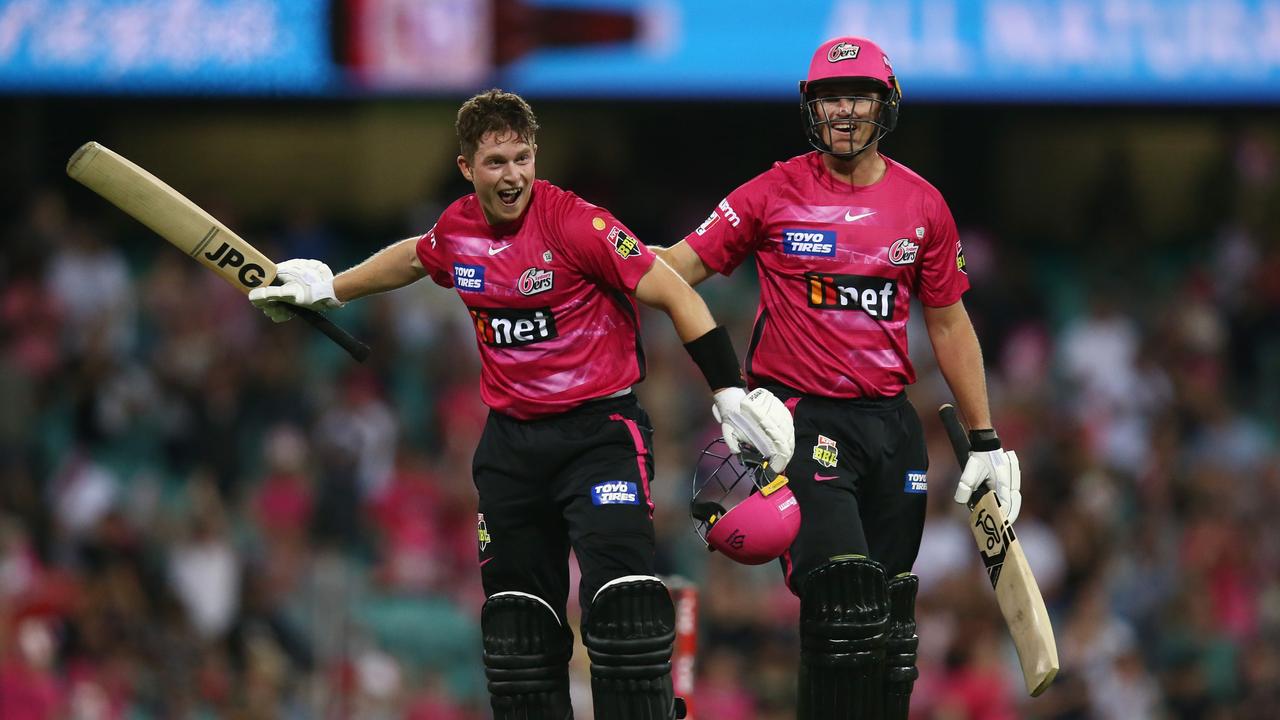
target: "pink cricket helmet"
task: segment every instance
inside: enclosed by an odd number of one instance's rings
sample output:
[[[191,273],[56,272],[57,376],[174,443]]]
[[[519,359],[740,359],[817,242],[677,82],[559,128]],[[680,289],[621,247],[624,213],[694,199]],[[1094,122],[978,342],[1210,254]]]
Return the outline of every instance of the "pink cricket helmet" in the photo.
[[[734,561],[750,565],[764,564],[778,557],[788,550],[799,531],[801,515],[797,500],[787,485],[787,479],[770,471],[765,460],[745,448],[741,457],[731,454],[722,439],[716,439],[703,450],[694,478],[694,498],[690,508],[696,531],[711,550],[718,550]],[[724,504],[735,503],[727,511]]]
[[[813,54],[806,79],[799,82],[802,116],[805,124],[806,136],[812,146],[821,152],[850,158],[883,137],[896,126],[901,98],[901,89],[889,59],[879,46],[867,39],[850,36],[832,38],[821,44]],[[880,110],[875,119],[870,121],[877,126],[878,131],[874,138],[861,148],[850,153],[834,153],[821,137],[821,127],[828,122],[815,107],[814,86],[837,80],[870,80],[884,87],[885,97],[880,101]]]

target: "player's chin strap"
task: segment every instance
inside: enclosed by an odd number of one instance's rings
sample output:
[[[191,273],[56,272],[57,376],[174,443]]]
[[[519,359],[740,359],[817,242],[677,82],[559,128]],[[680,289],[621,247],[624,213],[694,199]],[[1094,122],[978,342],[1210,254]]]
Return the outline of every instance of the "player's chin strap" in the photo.
[[[878,563],[861,556],[841,556],[813,570],[804,581],[801,594],[801,660],[797,720],[857,720],[881,718],[886,634],[891,620],[884,571]]]
[[[685,717],[684,701],[674,696],[671,674],[671,660],[675,630],[675,611],[670,595],[665,585],[657,577],[636,575],[618,578],[607,583],[596,593],[583,626],[584,641],[591,661],[591,680],[595,717],[610,720],[672,720]]]

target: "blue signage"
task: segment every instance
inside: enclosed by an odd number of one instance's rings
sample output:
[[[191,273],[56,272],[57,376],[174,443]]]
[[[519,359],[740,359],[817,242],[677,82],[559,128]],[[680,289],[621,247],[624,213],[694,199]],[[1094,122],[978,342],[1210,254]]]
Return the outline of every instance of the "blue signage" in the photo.
[[[334,75],[329,49],[329,3],[325,0],[0,0],[0,91],[23,92],[165,93],[182,94],[230,93],[295,95],[328,91]]]
[[[880,44],[893,63],[907,100],[1110,101],[1227,102],[1280,101],[1280,0],[791,0],[787,2],[756,0],[610,0],[551,0],[531,5],[610,10],[630,15],[635,29],[629,39],[604,45],[586,43],[534,50],[508,66],[502,81],[529,94],[691,97],[794,97],[814,49],[825,39],[842,35],[865,36]]]

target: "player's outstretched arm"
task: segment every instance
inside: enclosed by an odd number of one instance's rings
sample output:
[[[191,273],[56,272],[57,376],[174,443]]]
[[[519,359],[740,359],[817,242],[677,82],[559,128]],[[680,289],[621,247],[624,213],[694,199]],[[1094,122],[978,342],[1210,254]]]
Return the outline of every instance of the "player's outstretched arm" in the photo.
[[[981,349],[970,319],[961,301],[943,307],[924,307],[924,318],[939,367],[957,401],[957,405],[970,426],[970,453],[955,495],[957,503],[966,504],[976,489],[984,483],[991,486],[1010,523],[1018,517],[1021,505],[1020,469],[1016,453],[1004,451],[992,424]]]
[[[293,259],[280,263],[277,267],[278,285],[254,289],[249,295],[249,299],[275,322],[283,322],[293,315],[280,305],[286,303],[318,311],[341,307],[345,302],[371,294],[395,289],[414,282],[425,274],[415,252],[416,238],[410,238],[388,246],[360,264],[335,276],[326,263],[310,259]]]
[[[417,236],[397,242],[385,248],[361,263],[339,274],[334,281],[335,292],[339,300],[344,302],[406,286],[424,277],[426,273],[416,253]]]
[[[672,246],[666,248],[649,245],[649,249],[670,267],[691,286],[695,286],[715,273],[685,241],[681,241]]]
[[[668,314],[687,350],[706,378],[714,394],[713,413],[722,426],[726,443],[733,452],[738,452],[743,444],[750,444],[769,459],[774,470],[782,474],[794,451],[794,432],[791,414],[777,397],[763,388],[747,393],[740,366],[728,332],[721,326],[717,326],[702,298],[666,264],[656,261],[636,286],[637,299]]]

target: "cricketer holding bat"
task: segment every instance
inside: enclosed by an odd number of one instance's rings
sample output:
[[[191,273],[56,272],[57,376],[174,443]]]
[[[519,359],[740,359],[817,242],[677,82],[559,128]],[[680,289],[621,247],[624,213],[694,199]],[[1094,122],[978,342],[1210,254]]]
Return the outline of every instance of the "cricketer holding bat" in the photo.
[[[630,389],[645,373],[635,299],[666,312],[714,392],[714,412],[732,449],[749,442],[782,469],[792,455],[794,432],[789,411],[766,389],[746,394],[737,357],[724,328],[718,327],[698,294],[607,211],[535,176],[537,122],[529,106],[518,95],[492,90],[465,101],[458,114],[459,169],[476,191],[451,204],[424,235],[399,242],[335,277],[317,260],[290,260],[277,266],[284,286],[255,289],[249,297],[276,321],[288,317],[279,300],[322,310],[356,298],[405,286],[425,276],[456,291],[471,315],[482,362],[481,396],[491,411],[474,457],[473,477],[479,496],[479,566],[487,599],[481,616],[486,674],[495,718],[561,720],[572,717],[567,669],[573,634],[565,623],[569,576],[567,560],[572,547],[581,568],[582,637],[590,655],[595,718],[615,720],[661,720],[683,716],[682,703],[673,697],[670,670],[675,611],[667,589],[655,575],[653,509],[649,490],[654,466],[651,423]]]
[[[655,250],[694,286],[716,272],[728,274],[753,255],[761,287],[760,305],[745,364],[751,387],[770,389],[793,410],[797,453],[786,473],[801,510],[800,532],[780,561],[788,587],[801,598],[801,652],[798,717],[804,720],[905,719],[917,671],[914,602],[919,580],[910,572],[918,552],[925,518],[927,455],[921,421],[903,391],[916,377],[906,349],[910,299],[918,297],[940,368],[971,427],[971,450],[955,500],[964,503],[979,484],[991,483],[1011,522],[1018,515],[1020,474],[1015,453],[1003,451],[990,419],[981,351],[960,295],[969,287],[955,222],[938,190],[910,170],[878,152],[878,143],[897,123],[901,92],[888,57],[870,40],[844,36],[823,43],[811,58],[807,79],[800,83],[802,117],[814,151],[779,163],[731,192],[699,227],[671,248]]]

